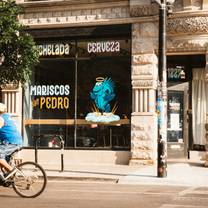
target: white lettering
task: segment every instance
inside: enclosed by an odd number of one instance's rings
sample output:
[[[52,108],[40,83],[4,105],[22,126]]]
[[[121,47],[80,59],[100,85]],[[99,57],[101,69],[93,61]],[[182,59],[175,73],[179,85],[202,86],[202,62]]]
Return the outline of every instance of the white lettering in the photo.
[[[70,49],[70,48],[69,44],[66,44],[65,47],[65,55],[69,55]]]
[[[69,95],[70,93],[70,86],[69,85],[65,85],[65,95]]]
[[[118,52],[120,51],[120,43],[119,42],[115,42],[115,51]]]
[[[41,95],[47,95],[47,89],[45,85],[42,86],[42,91]]]
[[[70,53],[70,44],[46,44],[42,45],[39,45],[37,46],[39,51],[39,56],[49,56],[53,55],[51,56],[57,55],[55,56],[64,55],[69,55]]]
[[[60,85],[59,90],[59,95],[64,95],[64,86],[62,85]]]
[[[113,52],[110,46],[111,44],[111,42],[106,42],[106,51],[109,52]]]
[[[43,54],[43,46],[41,45],[38,46],[39,54],[41,57]]]
[[[42,53],[43,57],[45,55],[47,55],[47,45],[43,45]]]
[[[55,55],[59,55],[60,51],[59,53],[59,45],[57,43],[55,46]]]
[[[53,95],[60,96],[65,96],[63,95],[68,96],[70,93],[70,86],[68,85],[54,85],[56,86],[52,85],[31,85],[30,88],[30,95],[33,96],[55,96]]]
[[[51,55],[52,53],[52,45],[48,45],[47,52],[48,55]]]
[[[88,52],[91,53],[92,51],[92,43],[88,43],[87,48]]]
[[[52,55],[56,55],[55,48],[56,48],[56,44],[55,47],[53,44],[52,51]]]
[[[97,51],[98,53],[102,52],[101,47],[101,43],[99,41],[97,44]]]
[[[65,51],[65,48],[63,44],[60,44],[59,49],[60,47],[59,55],[64,55]]]
[[[30,93],[31,97],[32,95],[36,95],[36,86],[30,86]]]
[[[88,53],[102,53],[109,52],[107,53],[112,52],[119,52],[120,50],[120,42],[116,41],[107,41],[105,42],[91,42],[87,44],[87,49]]]
[[[101,51],[104,52],[106,51],[106,45],[103,41],[101,44]]]
[[[92,43],[92,48],[93,46],[92,52],[96,53],[96,43]]]
[[[52,84],[50,87],[50,91],[49,95],[54,95],[54,86]]]
[[[42,93],[42,89],[40,85],[38,85],[36,90],[36,94],[39,95],[43,94]]]

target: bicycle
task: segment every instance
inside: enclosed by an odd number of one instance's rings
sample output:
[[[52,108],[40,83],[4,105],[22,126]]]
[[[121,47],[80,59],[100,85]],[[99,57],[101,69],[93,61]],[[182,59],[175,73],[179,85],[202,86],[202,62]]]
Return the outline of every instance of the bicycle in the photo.
[[[16,150],[6,158],[7,161],[11,166],[16,168],[16,172],[12,175],[8,175],[3,167],[1,167],[1,170],[3,174],[3,178],[1,180],[0,185],[5,186],[3,187],[8,187],[12,186],[13,189],[19,196],[27,198],[33,198],[39,196],[44,190],[46,186],[47,182],[47,177],[45,172],[43,168],[38,164],[34,162],[30,161],[23,162],[16,165],[15,162],[15,155],[23,148],[20,148]]]

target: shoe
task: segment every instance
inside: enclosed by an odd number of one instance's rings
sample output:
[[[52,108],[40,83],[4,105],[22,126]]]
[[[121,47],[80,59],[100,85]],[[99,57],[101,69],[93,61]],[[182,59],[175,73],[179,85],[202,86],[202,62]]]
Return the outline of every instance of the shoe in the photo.
[[[5,180],[7,180],[8,179],[16,173],[18,169],[17,169],[15,166],[12,170],[4,175]]]

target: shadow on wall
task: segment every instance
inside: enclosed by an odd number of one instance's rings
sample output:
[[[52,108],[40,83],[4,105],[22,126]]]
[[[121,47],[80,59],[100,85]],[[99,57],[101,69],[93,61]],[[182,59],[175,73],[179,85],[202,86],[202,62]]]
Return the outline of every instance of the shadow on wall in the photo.
[[[115,164],[122,165],[129,165],[129,161],[131,157],[131,152],[129,151],[116,151],[115,154]]]

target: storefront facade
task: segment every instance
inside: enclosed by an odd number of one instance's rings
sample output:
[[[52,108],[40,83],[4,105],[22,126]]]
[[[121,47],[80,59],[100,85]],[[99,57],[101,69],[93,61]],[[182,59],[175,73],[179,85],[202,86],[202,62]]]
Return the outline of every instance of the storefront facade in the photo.
[[[74,1],[29,1],[17,0],[25,9],[26,13],[20,17],[20,21],[29,27],[29,31],[33,36],[40,50],[40,63],[34,70],[31,82],[23,93],[23,101],[19,104],[23,110],[22,124],[25,146],[29,149],[34,147],[34,137],[40,137],[38,145],[47,151],[50,157],[51,149],[57,149],[59,144],[54,137],[55,133],[64,137],[66,151],[78,151],[82,156],[89,151],[93,158],[104,152],[113,153],[120,153],[115,157],[126,157],[118,163],[129,164],[154,164],[157,158],[157,123],[156,100],[158,61],[157,55],[158,49],[158,5],[147,1],[124,0],[108,1],[90,1],[86,0]],[[203,151],[206,143],[205,132],[206,116],[208,101],[202,102],[206,97],[206,91],[207,39],[208,32],[207,19],[208,0],[197,1],[176,0],[173,9],[173,14],[168,17],[167,31],[168,99],[168,157],[189,157],[191,150]],[[99,94],[103,84],[107,87],[105,91]],[[106,114],[113,116],[114,120],[106,118]],[[96,121],[90,113],[96,113]],[[203,109],[199,113],[198,109]]]
[[[120,25],[116,26],[103,26],[61,29],[62,35],[56,34],[61,31],[56,29],[48,31],[44,38],[44,31],[30,30],[37,42],[40,53],[40,63],[35,68],[32,78],[31,83],[25,91],[25,102],[29,107],[25,113],[25,141],[27,146],[34,146],[34,141],[30,139],[35,136],[40,136],[40,147],[49,147],[59,145],[59,141],[54,140],[54,134],[61,135],[64,139],[66,149],[85,149],[130,150],[130,128],[131,106],[131,38],[130,40],[131,29],[130,25]],[[50,144],[58,142],[58,144]]]

